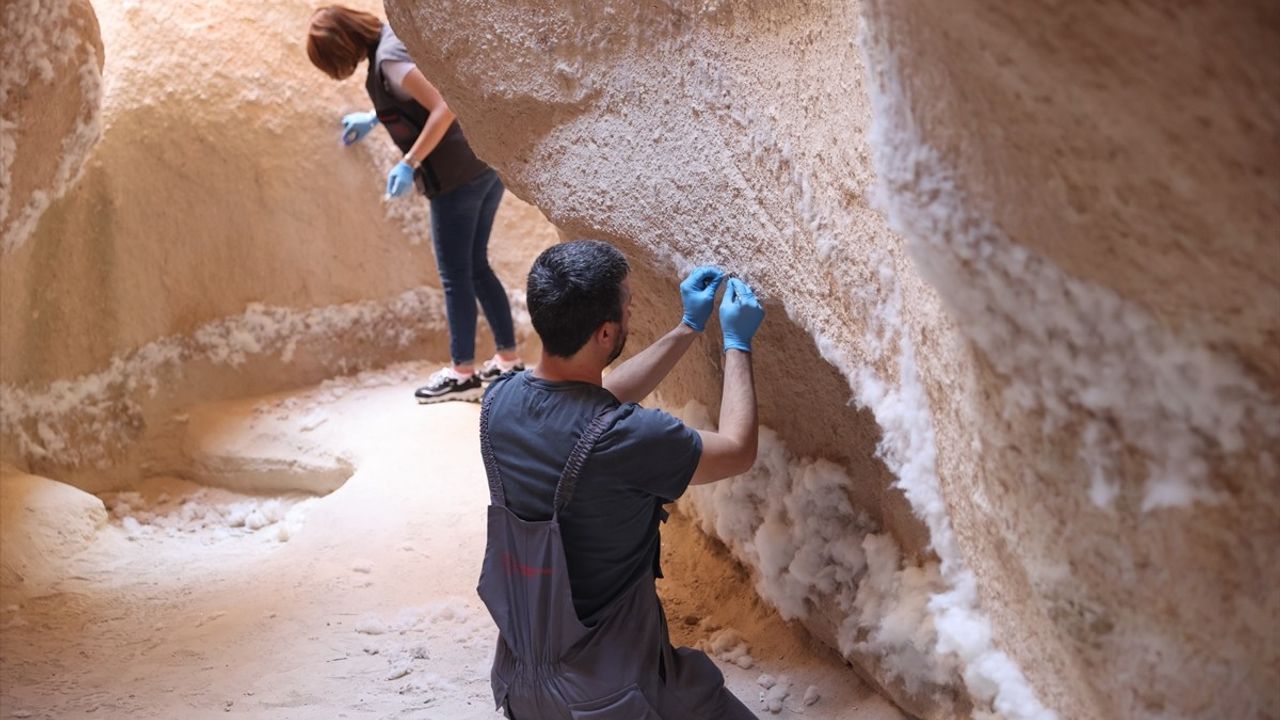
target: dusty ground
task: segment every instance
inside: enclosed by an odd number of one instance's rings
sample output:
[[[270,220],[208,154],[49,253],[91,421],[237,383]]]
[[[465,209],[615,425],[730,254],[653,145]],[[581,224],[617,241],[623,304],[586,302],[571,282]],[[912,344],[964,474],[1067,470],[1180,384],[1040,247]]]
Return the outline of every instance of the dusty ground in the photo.
[[[300,501],[296,495],[250,498],[161,477],[142,486],[139,496],[105,495],[113,519],[49,594],[24,600],[10,593],[0,601],[0,717],[35,718],[494,718],[486,673],[496,632],[473,591],[484,544],[486,490],[476,440],[476,404],[415,405],[409,393],[428,368],[419,364],[327,383],[307,391],[193,408],[187,421],[192,466],[232,468],[239,482],[261,471],[279,486],[282,466],[303,474],[316,468],[353,467],[351,478],[328,496]],[[693,645],[729,628],[739,631],[754,661],[748,669],[721,662],[733,691],[753,708],[762,708],[760,675],[790,678],[793,687],[777,717],[885,719],[902,717],[885,700],[871,693],[838,657],[760,605],[747,577],[717,548],[676,515],[664,533],[667,579],[660,584],[677,642]],[[806,707],[802,697],[812,685],[821,698]]]

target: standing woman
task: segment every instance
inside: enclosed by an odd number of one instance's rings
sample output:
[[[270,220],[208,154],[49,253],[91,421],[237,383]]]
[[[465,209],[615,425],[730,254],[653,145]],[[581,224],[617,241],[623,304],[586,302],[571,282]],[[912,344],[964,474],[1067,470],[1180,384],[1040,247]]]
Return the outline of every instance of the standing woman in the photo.
[[[427,384],[414,393],[421,404],[457,399],[478,399],[483,383],[510,371],[524,369],[516,351],[513,322],[506,291],[489,264],[487,254],[490,231],[505,188],[495,171],[474,155],[447,103],[411,60],[406,48],[388,25],[372,14],[336,5],[319,8],[311,18],[307,46],[308,56],[315,66],[336,80],[352,76],[360,60],[368,60],[366,88],[375,110],[344,116],[342,142],[348,145],[362,139],[376,124],[382,124],[405,156],[388,173],[386,192],[391,198],[406,195],[414,184],[430,201],[433,244],[446,301],[452,364],[431,375]],[[497,354],[477,371],[474,362],[478,300],[494,333]]]

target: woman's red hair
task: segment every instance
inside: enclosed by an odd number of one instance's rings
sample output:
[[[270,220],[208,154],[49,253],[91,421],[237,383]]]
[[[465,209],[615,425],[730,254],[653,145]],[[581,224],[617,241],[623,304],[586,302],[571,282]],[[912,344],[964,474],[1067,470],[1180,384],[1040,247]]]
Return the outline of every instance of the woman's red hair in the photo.
[[[307,54],[314,65],[334,79],[343,79],[351,75],[360,61],[366,59],[369,47],[379,40],[384,22],[375,15],[338,5],[331,5],[317,9],[311,19],[307,42]]]

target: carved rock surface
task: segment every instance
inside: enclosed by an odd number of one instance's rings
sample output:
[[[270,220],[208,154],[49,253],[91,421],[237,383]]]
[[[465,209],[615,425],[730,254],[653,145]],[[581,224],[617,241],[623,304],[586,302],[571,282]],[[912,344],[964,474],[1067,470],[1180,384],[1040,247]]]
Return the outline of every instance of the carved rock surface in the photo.
[[[99,498],[67,485],[47,478],[22,473],[7,465],[0,465],[0,537],[0,586],[23,595],[45,592],[58,581],[67,577],[67,560],[90,545],[107,522],[107,512]]]
[[[757,286],[770,313],[754,352],[763,423],[774,429],[766,456],[749,477],[696,493],[682,506],[754,571],[761,595],[835,645],[909,711],[930,718],[995,711],[1003,717],[1254,717],[1279,711],[1268,681],[1280,665],[1268,628],[1277,611],[1279,487],[1274,449],[1280,439],[1276,354],[1280,295],[1278,147],[1277,12],[1263,2],[1190,9],[1186,18],[1155,3],[1091,9],[972,0],[944,7],[921,2],[844,3],[390,0],[391,23],[460,116],[477,151],[568,235],[614,240],[635,265],[637,346],[676,323],[679,275],[695,263],[720,263]],[[718,404],[716,330],[663,388],[662,402],[695,423]]]
[[[20,248],[31,235],[44,211],[76,181],[86,158],[100,134],[103,51],[97,20],[89,0],[41,0],[22,2],[15,1],[0,3],[0,256]]]
[[[184,404],[296,387],[372,365],[448,356],[443,301],[431,246],[428,203],[416,195],[384,203],[385,175],[400,155],[381,128],[352,148],[339,144],[340,118],[347,112],[369,109],[362,74],[338,84],[312,66],[304,50],[312,4],[298,1],[269,4],[224,0],[167,3],[103,0],[95,4],[102,42],[87,5],[74,5],[69,27],[92,27],[102,67],[101,134],[76,181],[40,215],[25,242],[6,242],[0,274],[0,442],[10,463],[94,489],[112,481],[91,469],[104,462],[123,462],[132,442],[160,431],[169,411]],[[62,45],[29,44],[35,69],[53,63],[53,88],[32,80],[3,108],[18,119],[17,178],[28,178],[28,158],[83,161],[34,140],[30,129],[63,122],[61,84],[76,88],[59,61]],[[498,217],[490,253],[520,312],[526,259],[557,236],[537,210],[511,198]],[[44,37],[48,3],[6,2],[4,35]],[[493,351],[482,327],[477,353]]]

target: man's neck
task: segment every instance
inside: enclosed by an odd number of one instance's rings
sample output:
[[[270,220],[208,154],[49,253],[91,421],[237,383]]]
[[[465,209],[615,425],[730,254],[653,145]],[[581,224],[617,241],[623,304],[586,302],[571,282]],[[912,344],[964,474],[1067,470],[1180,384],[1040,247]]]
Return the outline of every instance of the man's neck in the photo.
[[[532,370],[532,374],[537,378],[553,382],[582,382],[602,387],[602,367],[583,358],[563,358],[549,355],[544,353],[540,361]]]

